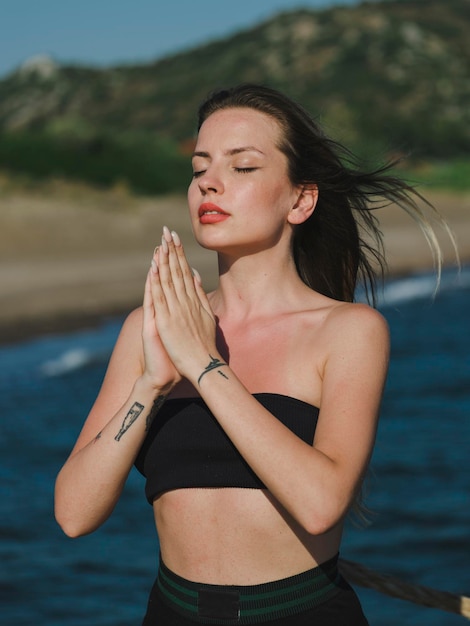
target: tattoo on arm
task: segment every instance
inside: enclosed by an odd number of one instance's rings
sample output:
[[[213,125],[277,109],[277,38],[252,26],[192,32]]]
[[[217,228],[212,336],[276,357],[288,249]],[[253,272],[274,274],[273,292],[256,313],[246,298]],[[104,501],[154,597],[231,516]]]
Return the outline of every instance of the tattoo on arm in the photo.
[[[206,366],[201,374],[198,379],[198,386],[200,382],[204,375],[213,370],[222,367],[227,366],[227,363],[224,362],[217,358],[215,358],[210,355],[209,356],[211,360],[207,366]],[[218,373],[225,378],[228,379],[228,378],[224,373],[219,370]]]
[[[146,431],[148,431],[153,420],[161,407],[164,403],[166,399],[166,395],[159,395],[155,400],[151,410],[147,417],[146,422]]]
[[[100,439],[102,435],[102,431],[100,431],[96,436],[93,442],[94,442],[94,443]]]
[[[143,405],[135,401],[134,403],[125,417],[118,433],[115,437],[115,441],[119,441],[122,437],[143,411],[144,407]]]

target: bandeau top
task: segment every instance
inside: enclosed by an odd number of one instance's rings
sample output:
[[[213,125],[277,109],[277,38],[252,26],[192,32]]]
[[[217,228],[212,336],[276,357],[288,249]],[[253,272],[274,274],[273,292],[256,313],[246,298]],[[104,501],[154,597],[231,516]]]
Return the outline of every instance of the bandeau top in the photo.
[[[167,400],[152,423],[135,462],[136,467],[146,478],[145,494],[149,503],[166,491],[182,488],[201,487],[236,487],[262,489],[266,487],[252,470],[235,447],[201,397],[195,398],[180,398]],[[319,412],[319,409],[301,400],[283,395],[271,393],[258,393],[253,396],[281,422],[302,440],[312,445]]]

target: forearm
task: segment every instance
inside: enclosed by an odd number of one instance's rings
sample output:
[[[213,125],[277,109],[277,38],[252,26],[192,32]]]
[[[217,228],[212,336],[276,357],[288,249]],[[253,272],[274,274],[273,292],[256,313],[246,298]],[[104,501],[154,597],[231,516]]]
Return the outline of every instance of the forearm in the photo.
[[[304,442],[278,420],[250,394],[225,363],[218,368],[213,367],[206,373],[206,368],[202,368],[199,390],[203,398],[235,446],[253,470],[276,498],[293,517],[296,521],[313,534],[324,532],[341,520],[349,505],[353,492],[352,482],[342,481],[340,465],[321,451]],[[194,385],[200,376],[194,372]],[[218,357],[210,355],[213,360]]]
[[[143,378],[138,378],[127,400],[122,407],[99,433],[84,447],[71,455],[64,465],[57,478],[55,490],[55,514],[58,522],[67,535],[76,536],[90,533],[102,524],[110,515],[122,491],[125,482],[151,423],[164,401],[169,390],[157,390],[146,382]]]

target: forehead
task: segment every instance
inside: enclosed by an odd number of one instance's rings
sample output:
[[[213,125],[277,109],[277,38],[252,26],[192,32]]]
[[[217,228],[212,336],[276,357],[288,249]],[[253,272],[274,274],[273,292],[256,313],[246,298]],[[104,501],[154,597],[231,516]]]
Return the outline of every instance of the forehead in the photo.
[[[281,129],[277,121],[269,115],[251,108],[229,108],[217,111],[210,115],[201,126],[198,136],[198,144],[214,141],[235,144],[242,140],[245,144],[249,139],[249,144],[256,144],[260,150],[278,146],[281,139]]]

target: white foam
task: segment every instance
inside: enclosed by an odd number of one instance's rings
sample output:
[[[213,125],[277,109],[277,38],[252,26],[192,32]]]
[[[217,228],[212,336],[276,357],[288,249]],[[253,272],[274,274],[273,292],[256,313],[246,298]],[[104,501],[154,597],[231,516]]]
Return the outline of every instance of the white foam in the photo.
[[[66,351],[58,357],[44,362],[40,367],[40,373],[47,377],[51,377],[58,376],[81,369],[95,359],[93,352],[83,348],[74,348]]]
[[[377,288],[377,298],[379,307],[393,306],[421,299],[431,299],[436,295],[454,290],[462,289],[470,287],[470,267],[464,267],[460,271],[455,268],[446,270],[442,273],[441,280],[437,289],[437,278],[434,273],[418,274],[405,277],[398,279],[389,279],[382,288]],[[361,291],[356,299],[360,302],[365,300],[364,294]]]

